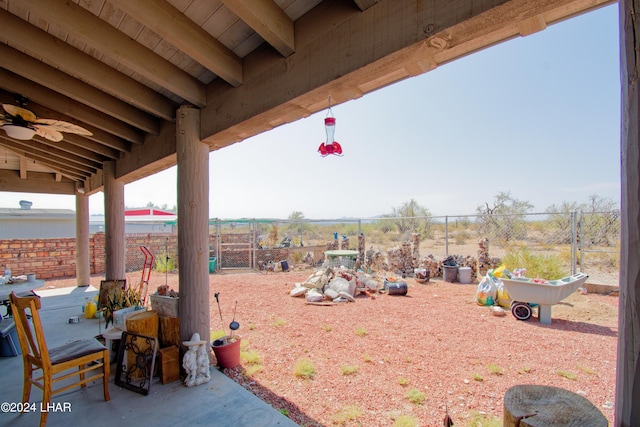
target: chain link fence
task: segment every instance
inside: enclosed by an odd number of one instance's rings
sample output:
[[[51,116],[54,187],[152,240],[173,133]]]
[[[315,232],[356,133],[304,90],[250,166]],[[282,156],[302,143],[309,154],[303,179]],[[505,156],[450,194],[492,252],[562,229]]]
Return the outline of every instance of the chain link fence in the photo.
[[[542,213],[507,215],[483,214],[477,215],[415,217],[386,217],[359,219],[318,220],[254,219],[210,220],[210,259],[215,257],[217,269],[258,269],[267,264],[285,261],[290,265],[305,263],[316,266],[324,261],[324,251],[328,249],[358,249],[358,236],[363,241],[366,252],[385,259],[388,252],[409,242],[414,246],[412,253],[420,259],[429,256],[442,260],[451,255],[478,258],[480,239],[488,239],[490,257],[500,259],[510,270],[520,267],[517,263],[523,256],[538,257],[546,262],[557,264],[558,270],[567,275],[582,272],[590,276],[589,283],[619,286],[620,211],[607,212],[592,212]],[[144,263],[144,255],[140,250],[140,245],[148,245],[157,262],[167,256],[177,268],[177,234],[172,234],[127,235],[127,271],[140,271]]]

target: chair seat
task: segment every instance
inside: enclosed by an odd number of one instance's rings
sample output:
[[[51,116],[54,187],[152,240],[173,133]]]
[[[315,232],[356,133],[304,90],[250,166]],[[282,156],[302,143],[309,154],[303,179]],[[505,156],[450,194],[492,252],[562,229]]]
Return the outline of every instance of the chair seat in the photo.
[[[49,350],[49,354],[52,365],[61,363],[78,358],[83,356],[101,351],[106,350],[105,346],[95,339],[86,339],[68,343],[57,347],[52,348]]]

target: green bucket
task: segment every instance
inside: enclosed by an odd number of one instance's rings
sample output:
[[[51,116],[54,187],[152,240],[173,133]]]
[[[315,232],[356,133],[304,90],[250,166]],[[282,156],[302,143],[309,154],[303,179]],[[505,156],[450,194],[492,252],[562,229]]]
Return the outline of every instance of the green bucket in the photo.
[[[216,269],[217,263],[217,259],[216,257],[213,257],[209,258],[209,273],[214,273]]]

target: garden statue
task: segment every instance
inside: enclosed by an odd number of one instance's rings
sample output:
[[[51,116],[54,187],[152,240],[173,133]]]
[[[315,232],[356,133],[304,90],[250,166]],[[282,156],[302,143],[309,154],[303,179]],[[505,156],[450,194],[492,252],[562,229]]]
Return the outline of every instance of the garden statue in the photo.
[[[202,356],[198,356],[201,352],[200,348],[204,348],[204,353],[206,353],[206,346],[207,342],[200,340],[199,332],[195,332],[192,336],[190,341],[186,341],[182,343],[187,347],[183,360],[183,367],[187,375],[184,381],[184,385],[188,387],[201,384],[209,381],[210,377],[208,370],[209,359],[206,355],[207,363],[207,367],[206,378],[200,367]]]

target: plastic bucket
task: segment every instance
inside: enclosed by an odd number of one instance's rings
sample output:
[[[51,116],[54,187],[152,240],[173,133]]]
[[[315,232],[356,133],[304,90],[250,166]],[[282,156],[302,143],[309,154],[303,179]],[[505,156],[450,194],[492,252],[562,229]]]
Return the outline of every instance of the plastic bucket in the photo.
[[[459,282],[462,284],[470,284],[471,282],[471,275],[472,271],[471,267],[459,267],[458,270],[459,278]]]
[[[240,337],[236,337],[235,341],[222,345],[215,345],[218,340],[215,340],[212,344],[212,348],[216,357],[218,366],[221,368],[234,368],[240,364],[240,344],[241,340]]]
[[[457,281],[458,267],[456,266],[451,266],[443,265],[443,278],[445,282],[453,283]]]
[[[214,273],[216,269],[217,263],[217,259],[216,257],[213,257],[209,258],[209,273]]]

